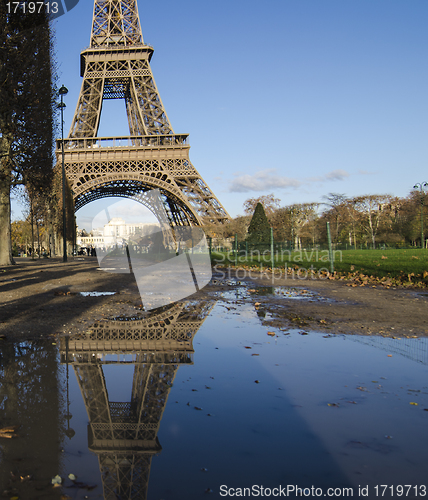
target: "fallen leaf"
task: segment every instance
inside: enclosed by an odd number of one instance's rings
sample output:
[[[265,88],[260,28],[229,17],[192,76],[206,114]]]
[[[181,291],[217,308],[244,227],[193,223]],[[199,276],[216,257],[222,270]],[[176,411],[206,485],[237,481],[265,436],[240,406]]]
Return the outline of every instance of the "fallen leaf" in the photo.
[[[5,427],[1,429],[0,430],[0,438],[6,438],[10,439],[18,436],[17,435],[15,432],[19,427],[20,426],[8,426],[10,427]]]
[[[261,382],[259,380],[255,380],[255,383],[258,384]]]
[[[273,332],[267,332],[267,335],[271,336],[275,336],[275,333]]]
[[[58,485],[62,483],[62,478],[58,475],[51,479],[53,480],[51,481],[53,485]]]
[[[419,404],[415,402],[411,402],[408,404],[417,406]]]
[[[32,476],[28,475],[24,476],[20,476],[20,478],[21,482],[30,481],[32,478]]]

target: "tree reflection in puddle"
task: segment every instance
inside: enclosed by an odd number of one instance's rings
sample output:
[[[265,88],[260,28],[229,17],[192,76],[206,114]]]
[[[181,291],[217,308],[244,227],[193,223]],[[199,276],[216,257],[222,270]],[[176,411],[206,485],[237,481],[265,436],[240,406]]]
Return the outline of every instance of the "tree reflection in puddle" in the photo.
[[[23,493],[24,498],[33,498],[29,492],[33,493],[37,490],[47,492],[51,490],[51,477],[59,471],[61,460],[60,443],[63,438],[62,417],[60,407],[61,384],[58,369],[58,356],[56,344],[49,340],[32,340],[20,342],[13,342],[3,336],[0,340],[0,427],[17,426],[15,437],[8,439],[4,437],[0,440],[1,452],[0,475],[0,494],[10,497]]]

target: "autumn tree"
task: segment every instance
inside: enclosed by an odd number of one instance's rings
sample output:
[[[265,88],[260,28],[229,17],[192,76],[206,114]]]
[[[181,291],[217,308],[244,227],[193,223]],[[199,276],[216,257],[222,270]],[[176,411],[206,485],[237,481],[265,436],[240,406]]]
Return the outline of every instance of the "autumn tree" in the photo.
[[[247,216],[253,214],[258,204],[262,204],[264,209],[265,213],[269,219],[280,206],[280,201],[277,197],[276,199],[273,194],[265,195],[256,198],[251,198],[247,199],[244,203],[244,211]]]
[[[325,200],[324,203],[328,208],[325,218],[329,221],[332,229],[332,238],[334,242],[338,242],[341,230],[341,226],[344,225],[347,219],[347,198],[345,194],[333,193],[329,193],[328,195],[321,197]]]
[[[7,2],[0,2],[0,187],[0,265],[13,264],[11,240],[11,190],[19,184],[25,184],[40,192],[49,192],[49,185],[52,166],[53,121],[52,105],[53,101],[51,51],[51,36],[47,13],[42,9],[31,14],[20,7],[9,9]]]
[[[406,241],[414,245],[420,243],[421,235],[421,211],[424,221],[425,235],[427,232],[428,226],[426,223],[426,208],[428,204],[428,194],[424,193],[421,195],[420,191],[413,190],[406,198],[399,199],[394,203],[395,209],[395,214],[393,224],[394,232],[401,237],[400,238],[399,242],[404,242]]]
[[[319,203],[304,203],[302,204],[296,204],[286,207],[286,211],[289,219],[289,238],[295,248],[301,248],[304,238],[308,243],[315,244],[316,228],[315,223],[318,217],[318,211]]]
[[[390,214],[390,196],[386,195],[366,195],[354,198],[354,204],[355,208],[359,213],[361,226],[369,238],[369,239],[374,249],[376,245],[376,238],[381,227],[382,223],[386,222]]]
[[[243,216],[239,215],[230,221],[225,225],[225,237],[233,237],[237,235],[239,241],[242,241],[246,239],[247,235],[248,228],[251,220],[249,216]]]
[[[428,195],[424,190],[413,190],[409,196],[409,205],[411,205],[413,209],[412,211],[414,215],[411,219],[412,219],[414,229],[418,228],[417,236],[412,238],[413,241],[419,240],[421,248],[426,248],[426,242],[428,229],[426,219],[427,221],[427,217]],[[424,232],[424,240],[426,241],[421,241],[422,237],[422,232]]]
[[[269,221],[273,229],[274,237],[275,241],[280,241],[282,242],[290,239],[290,230],[291,226],[290,221],[290,215],[289,211],[286,207],[282,207],[275,210]]]

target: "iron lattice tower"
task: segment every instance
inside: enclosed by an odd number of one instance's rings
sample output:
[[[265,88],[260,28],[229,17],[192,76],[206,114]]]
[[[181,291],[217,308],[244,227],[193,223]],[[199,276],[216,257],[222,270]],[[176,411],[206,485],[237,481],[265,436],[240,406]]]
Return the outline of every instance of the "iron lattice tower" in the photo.
[[[190,303],[182,302],[150,312],[145,319],[105,321],[94,325],[88,334],[60,338],[61,362],[73,366],[89,418],[88,431],[88,448],[98,456],[105,500],[144,500],[147,496],[152,457],[162,451],[157,435],[170,390],[180,364],[193,364],[193,338],[215,304],[208,302]],[[103,369],[104,364],[134,364],[132,384],[131,401],[110,401]]]
[[[81,52],[81,74],[83,81],[68,139],[64,141],[66,174],[73,194],[76,210],[96,199],[108,196],[135,197],[144,198],[144,193],[152,189],[159,189],[171,225],[200,225],[213,222],[224,222],[230,217],[189,160],[188,134],[174,134],[158,92],[150,66],[153,48],[143,42],[136,0],[95,0],[90,47]],[[104,99],[124,99],[130,132],[129,137],[97,137]],[[57,141],[57,157],[61,152],[61,141]]]

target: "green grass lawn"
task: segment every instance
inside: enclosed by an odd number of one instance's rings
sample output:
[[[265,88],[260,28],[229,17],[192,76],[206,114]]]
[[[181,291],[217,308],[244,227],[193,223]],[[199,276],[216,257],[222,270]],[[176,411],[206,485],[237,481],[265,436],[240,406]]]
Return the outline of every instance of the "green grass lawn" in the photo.
[[[334,252],[334,270],[340,273],[357,273],[380,278],[385,277],[390,277],[394,278],[405,277],[413,273],[415,279],[428,279],[428,249],[387,249],[385,250],[346,250]],[[327,251],[303,251],[286,252],[282,255],[276,255],[274,267],[296,267],[310,268],[312,265],[314,269],[326,268],[330,271],[330,264]],[[271,268],[271,255],[267,252],[263,255],[250,257],[243,254],[238,256],[238,266],[255,266],[267,268]],[[226,265],[234,265],[235,259],[233,252],[225,253],[213,252],[212,257],[214,263]]]

